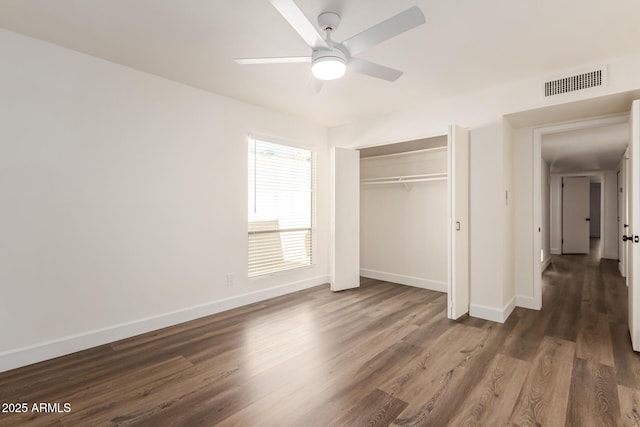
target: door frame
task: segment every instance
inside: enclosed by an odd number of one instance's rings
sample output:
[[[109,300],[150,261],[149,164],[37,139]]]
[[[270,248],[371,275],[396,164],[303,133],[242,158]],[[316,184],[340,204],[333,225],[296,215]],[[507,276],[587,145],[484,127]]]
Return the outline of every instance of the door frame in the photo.
[[[542,138],[546,135],[562,132],[585,129],[620,123],[628,122],[628,113],[623,114],[588,120],[537,127],[533,129],[533,226],[531,231],[532,235],[533,249],[532,259],[533,285],[533,296],[532,307],[526,307],[538,310],[542,309],[542,269],[541,256],[542,244],[541,237],[542,217],[541,213],[542,199],[541,179],[542,157]],[[605,229],[601,229],[601,240],[605,235]]]
[[[434,134],[393,141],[386,141],[353,147],[337,146],[330,147],[333,152],[336,148],[356,150],[387,145],[415,140],[439,137],[447,137],[447,144],[448,152],[451,151],[452,128],[457,128],[459,132],[465,132],[468,138],[468,130],[451,125],[445,133]],[[452,265],[451,254],[451,234],[454,233],[454,225],[455,221],[451,218],[451,201],[454,196],[454,188],[450,185],[451,179],[449,176],[448,181],[447,201],[448,207],[448,216],[447,220],[449,228],[448,237],[448,273],[447,288],[448,299],[447,316],[454,314],[450,310],[450,297],[452,293],[451,272]],[[330,278],[331,288],[337,290],[339,289],[333,285],[335,278],[334,258],[336,254],[335,242],[336,222],[335,220],[336,210],[335,202],[332,202],[330,209],[331,220],[330,223],[330,231],[331,239],[330,246],[331,255]],[[333,201],[336,193],[335,166],[333,158],[335,156],[331,156],[331,182],[330,186],[331,200]],[[467,280],[466,285],[466,295],[467,305],[465,313],[469,312],[469,304],[470,296],[469,281]],[[358,171],[358,186],[359,184],[359,169]],[[448,169],[450,169],[449,165],[450,161],[448,159]],[[448,170],[448,175],[453,171]],[[457,292],[459,294],[465,292]],[[469,262],[469,257],[466,261]]]
[[[618,230],[619,266],[619,270],[621,274],[625,279],[626,286],[628,286],[628,261],[627,263],[628,253],[626,243],[622,241],[622,235],[625,235],[627,230],[623,225],[628,224],[628,192],[629,176],[628,171],[629,153],[629,149],[628,147],[624,154],[618,174],[618,187],[616,188],[618,199],[618,215],[619,219],[618,226]]]

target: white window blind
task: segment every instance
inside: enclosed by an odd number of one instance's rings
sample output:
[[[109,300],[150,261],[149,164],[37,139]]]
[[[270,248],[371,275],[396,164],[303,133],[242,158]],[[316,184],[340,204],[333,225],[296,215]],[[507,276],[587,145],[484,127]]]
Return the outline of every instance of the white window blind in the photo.
[[[312,261],[313,181],[313,157],[311,151],[249,138],[248,163],[248,276],[253,277],[310,265]]]

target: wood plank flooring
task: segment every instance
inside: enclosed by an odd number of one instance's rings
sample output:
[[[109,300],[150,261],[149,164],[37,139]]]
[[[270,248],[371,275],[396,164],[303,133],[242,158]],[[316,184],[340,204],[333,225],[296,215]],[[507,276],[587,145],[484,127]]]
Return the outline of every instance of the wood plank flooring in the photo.
[[[614,261],[597,259],[596,246],[590,255],[554,256],[544,276],[543,311],[516,309],[504,325],[467,317],[456,322],[445,319],[446,294],[366,279],[360,289],[332,294],[325,285],[12,371],[0,374],[0,403],[29,403],[27,414],[0,413],[0,426],[109,426],[431,426],[640,426],[640,356],[632,351],[627,326],[627,290]],[[41,402],[71,404],[69,413],[32,413],[31,405]]]

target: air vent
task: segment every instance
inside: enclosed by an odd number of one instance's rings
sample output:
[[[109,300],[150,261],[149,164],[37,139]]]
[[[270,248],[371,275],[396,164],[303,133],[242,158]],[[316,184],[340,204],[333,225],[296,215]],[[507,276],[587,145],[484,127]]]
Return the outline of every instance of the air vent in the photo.
[[[606,86],[606,67],[600,67],[600,68],[586,72],[574,74],[569,76],[550,80],[544,82],[544,96],[549,97],[582,90]]]

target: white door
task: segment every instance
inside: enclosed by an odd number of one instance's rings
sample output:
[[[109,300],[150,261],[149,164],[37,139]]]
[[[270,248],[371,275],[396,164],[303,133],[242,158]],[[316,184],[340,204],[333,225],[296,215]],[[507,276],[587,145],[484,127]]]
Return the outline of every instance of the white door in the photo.
[[[449,222],[450,230],[448,234],[449,248],[448,262],[449,266],[448,283],[448,318],[456,319],[469,312],[469,131],[456,126],[450,126],[448,138],[448,172]]]
[[[360,238],[359,233],[360,211],[360,159],[358,150],[341,148],[332,148],[331,157],[331,187],[333,191],[331,207],[331,291],[337,291],[359,287],[360,283]]]
[[[563,177],[562,195],[563,199],[562,206],[562,254],[586,254],[589,252],[590,212],[590,202],[589,198],[590,188],[590,181],[589,177]]]
[[[628,199],[628,221],[627,236],[631,236],[631,240],[625,242],[628,246],[627,259],[627,268],[629,292],[628,308],[629,314],[629,326],[633,349],[640,352],[640,100],[635,100],[632,104],[630,123],[630,139],[629,144],[630,158],[627,164],[627,172],[629,176],[629,184],[627,189]]]

